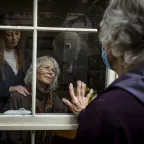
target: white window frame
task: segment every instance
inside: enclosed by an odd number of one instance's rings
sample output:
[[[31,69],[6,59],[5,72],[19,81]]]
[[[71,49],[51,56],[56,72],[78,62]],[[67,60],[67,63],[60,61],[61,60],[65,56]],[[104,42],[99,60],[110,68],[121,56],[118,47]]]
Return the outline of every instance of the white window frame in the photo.
[[[106,69],[106,80],[105,87],[108,87],[114,80],[118,78],[117,74],[112,70],[111,70],[107,68]]]
[[[36,70],[37,50],[37,31],[59,32],[69,32],[67,31],[74,32],[90,32],[97,33],[97,29],[76,28],[69,28],[49,27],[38,27],[37,24],[38,4],[38,0],[33,0],[33,16],[34,14],[33,22],[33,26],[0,26],[0,30],[16,30],[33,31],[33,60],[32,58],[33,65],[33,75],[32,94],[32,115],[24,115],[26,116],[18,115],[0,115],[0,130],[75,130],[77,127],[77,119],[74,115],[70,114],[55,114],[39,115],[35,114],[35,104],[36,96],[35,98],[36,92]],[[114,79],[115,81],[116,75],[111,71],[107,70],[107,75],[106,82],[107,80],[106,86],[110,84]],[[33,137],[32,141],[34,144],[34,134]]]

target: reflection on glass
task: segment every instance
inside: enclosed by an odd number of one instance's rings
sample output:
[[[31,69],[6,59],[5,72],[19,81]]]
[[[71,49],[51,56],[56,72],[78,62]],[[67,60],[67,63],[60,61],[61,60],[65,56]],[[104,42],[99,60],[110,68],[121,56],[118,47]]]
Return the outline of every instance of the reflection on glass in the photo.
[[[39,8],[39,14],[38,16],[39,20],[38,24],[39,26],[54,27],[61,27],[80,28],[97,28],[102,17],[103,12],[108,2],[107,0],[99,1],[101,0],[67,0],[48,0],[50,1],[44,0],[40,0],[38,4]]]
[[[93,88],[97,94],[98,94],[104,90],[105,84],[105,67],[103,64],[101,57],[101,50],[100,52],[101,47],[99,45],[97,34],[86,33],[66,32],[55,33],[39,32],[38,35],[38,57],[40,57],[44,55],[48,55],[54,57],[58,63],[60,67],[60,75],[58,79],[59,86],[55,92],[57,94],[60,99],[64,97],[70,99],[68,85],[69,87],[69,83],[73,83],[76,87],[76,83],[79,79],[87,84],[87,91],[89,88]],[[54,110],[55,105],[52,106]],[[55,112],[51,110],[50,110],[49,112]],[[58,103],[56,107],[59,107]],[[54,101],[53,100],[53,104],[56,102]],[[62,103],[61,106],[63,106]],[[56,110],[55,113],[57,113]]]
[[[33,24],[33,1],[25,1],[23,0],[19,1],[3,0],[1,1],[0,10],[0,25],[9,25],[13,24],[11,25],[22,26],[32,26]],[[9,23],[2,23],[3,19],[8,20],[6,21],[11,21],[11,23],[7,24]]]
[[[36,99],[36,113],[68,113],[69,111],[67,107],[62,103],[61,98],[64,97],[70,99],[69,94],[68,87],[70,83],[76,84],[77,80],[81,80],[87,84],[87,89],[92,88],[99,94],[104,89],[105,85],[105,67],[101,59],[101,54],[99,44],[97,37],[97,34],[69,32],[50,33],[38,32],[38,50],[37,71],[37,81],[36,86],[37,84]],[[26,63],[25,68],[28,69],[25,78],[25,82],[26,86],[24,87],[20,86],[19,88],[17,85],[14,92],[19,92],[17,93],[13,93],[9,102],[5,107],[3,111],[10,110],[17,110],[20,108],[31,111],[32,104],[31,101],[32,69],[32,65],[30,66],[31,62],[32,46],[32,37],[29,33],[25,33],[25,39],[26,45],[25,43]],[[19,105],[18,101],[22,101]],[[11,72],[12,70],[11,66],[10,68]],[[25,97],[24,95],[30,95]],[[48,55],[50,56],[43,56]],[[23,78],[24,81],[24,75]]]

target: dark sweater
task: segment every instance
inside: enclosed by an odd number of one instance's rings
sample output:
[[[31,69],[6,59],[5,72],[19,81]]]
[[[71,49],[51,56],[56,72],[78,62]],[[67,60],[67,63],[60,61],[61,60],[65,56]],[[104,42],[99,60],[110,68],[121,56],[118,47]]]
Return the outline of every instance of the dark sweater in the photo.
[[[78,120],[79,126],[77,131],[76,142],[78,144],[144,144],[144,66],[141,67],[136,69],[134,69],[123,75],[107,88],[102,95],[98,96],[92,103],[88,105],[86,109],[82,110],[80,114],[79,115]]]
[[[0,111],[1,111],[7,101],[10,97],[10,94],[9,89],[11,86],[24,85],[24,79],[25,75],[23,71],[21,70],[19,70],[16,76],[12,69],[8,64],[9,63],[5,62],[4,63],[3,73],[1,69],[0,71]]]

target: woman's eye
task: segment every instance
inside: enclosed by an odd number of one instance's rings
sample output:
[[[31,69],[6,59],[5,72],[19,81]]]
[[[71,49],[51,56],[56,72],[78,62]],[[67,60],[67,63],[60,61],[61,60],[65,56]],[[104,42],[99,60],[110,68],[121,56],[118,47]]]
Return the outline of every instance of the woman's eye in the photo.
[[[55,70],[52,70],[53,73],[55,73]]]
[[[17,32],[14,34],[18,35],[21,33]]]
[[[11,33],[6,33],[7,36],[11,36],[13,34]]]

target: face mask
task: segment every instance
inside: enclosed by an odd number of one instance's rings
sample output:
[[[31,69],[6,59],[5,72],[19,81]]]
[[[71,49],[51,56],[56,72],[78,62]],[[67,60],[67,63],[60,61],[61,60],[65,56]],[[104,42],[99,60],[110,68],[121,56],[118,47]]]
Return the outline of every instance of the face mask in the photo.
[[[112,70],[112,67],[111,67],[107,57],[109,53],[107,55],[104,49],[104,44],[102,42],[102,58],[104,63],[106,67]]]

